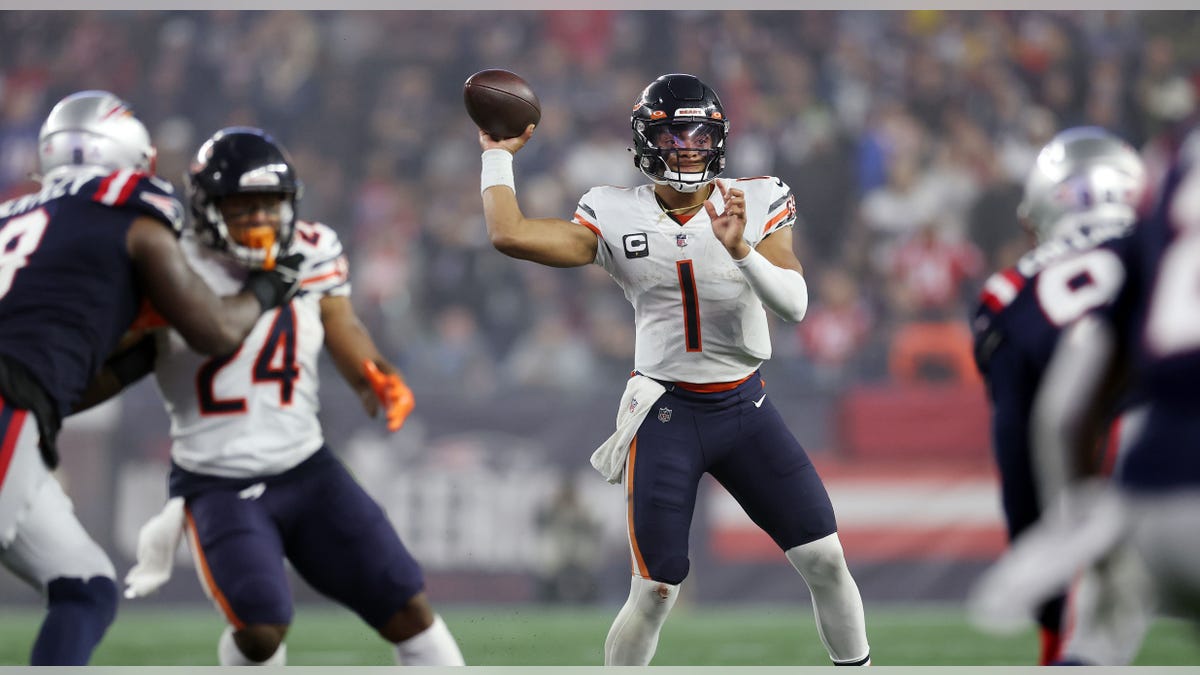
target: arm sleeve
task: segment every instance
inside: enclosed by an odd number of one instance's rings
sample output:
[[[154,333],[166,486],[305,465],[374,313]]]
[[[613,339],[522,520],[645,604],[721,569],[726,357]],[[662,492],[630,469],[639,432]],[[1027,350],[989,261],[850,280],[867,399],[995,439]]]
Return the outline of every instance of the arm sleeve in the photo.
[[[805,316],[808,305],[808,295],[807,284],[802,275],[794,270],[777,267],[752,248],[747,256],[734,262],[748,282],[755,294],[769,309],[782,318],[794,322],[799,322]]]

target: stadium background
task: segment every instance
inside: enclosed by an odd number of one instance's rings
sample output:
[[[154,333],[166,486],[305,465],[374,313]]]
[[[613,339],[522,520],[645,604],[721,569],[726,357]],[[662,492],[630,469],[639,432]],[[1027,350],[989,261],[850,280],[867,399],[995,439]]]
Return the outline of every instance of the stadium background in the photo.
[[[551,270],[504,258],[487,244],[478,195],[478,144],[461,102],[461,83],[476,70],[502,66],[526,77],[542,100],[543,122],[516,164],[518,192],[527,214],[567,216],[590,185],[641,183],[630,156],[629,108],[644,84],[666,71],[695,73],[718,90],[731,120],[728,176],[776,174],[793,188],[801,218],[794,241],[814,294],[809,316],[796,327],[772,321],[775,356],[763,370],[770,394],[827,479],[850,563],[869,607],[956,602],[1004,545],[982,387],[970,364],[968,318],[976,291],[988,273],[1013,261],[1024,246],[1012,214],[1035,152],[1058,128],[1101,124],[1143,148],[1153,171],[1161,170],[1161,148],[1193,113],[1200,79],[1200,13],[1112,11],[585,11],[213,12],[143,11],[0,12],[0,199],[30,190],[39,123],[56,99],[78,89],[106,88],[130,100],[158,143],[160,173],[178,185],[191,153],[212,130],[237,123],[265,127],[290,149],[306,187],[300,215],[335,227],[349,251],[356,309],[388,356],[401,367],[417,395],[417,407],[402,431],[390,436],[366,417],[330,363],[323,363],[322,418],[329,441],[382,504],[428,573],[432,598],[440,605],[556,602],[617,606],[629,588],[622,496],[586,464],[591,450],[608,435],[632,356],[632,312],[601,269]],[[110,405],[66,421],[63,479],[87,528],[110,550],[122,574],[131,565],[137,527],[163,503],[169,440],[157,389],[147,380]],[[697,510],[685,604],[807,603],[807,592],[781,555],[714,483],[707,483]],[[182,552],[176,577],[151,603],[205,603]],[[7,575],[0,577],[0,603],[35,606],[38,597]],[[319,602],[297,581],[301,600]]]

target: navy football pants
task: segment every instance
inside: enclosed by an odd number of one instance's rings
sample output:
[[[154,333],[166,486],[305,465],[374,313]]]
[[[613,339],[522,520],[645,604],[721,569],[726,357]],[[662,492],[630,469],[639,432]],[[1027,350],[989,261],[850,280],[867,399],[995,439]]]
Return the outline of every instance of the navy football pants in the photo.
[[[661,397],[642,424],[633,442],[624,479],[625,483],[634,575],[678,585],[689,572],[688,539],[701,476],[708,472],[737,500],[752,520],[784,551],[836,532],[833,509],[824,486],[810,460],[766,394],[761,378],[757,373],[733,390],[717,393],[697,393],[675,386]]]
[[[379,629],[425,586],[420,567],[403,545],[382,508],[362,489],[331,451],[324,447],[312,457],[286,473],[262,479],[264,490],[246,489],[246,480],[232,482],[228,488],[208,488],[187,498],[188,519],[201,577],[215,602],[235,629],[254,624],[290,624],[294,612],[284,566],[284,557],[312,588],[356,612],[369,626]]]

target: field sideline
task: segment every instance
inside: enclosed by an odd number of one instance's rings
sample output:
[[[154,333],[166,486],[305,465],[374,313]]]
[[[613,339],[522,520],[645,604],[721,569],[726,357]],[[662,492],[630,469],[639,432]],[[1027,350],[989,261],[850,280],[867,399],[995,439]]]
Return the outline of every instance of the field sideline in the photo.
[[[654,665],[742,666],[830,665],[818,640],[811,611],[805,608],[765,606],[707,607],[678,607],[664,629]],[[478,607],[448,606],[441,611],[459,641],[468,664],[491,666],[601,666],[603,641],[617,607],[564,608],[522,605]],[[996,638],[971,630],[959,609],[892,606],[868,611],[868,627],[875,666],[1033,666],[1037,644],[1032,628],[1016,637]],[[93,665],[216,665],[215,642],[223,627],[216,612],[206,606],[143,609],[124,603],[116,622],[93,658]],[[327,605],[299,606],[288,642],[288,665],[347,666],[393,665],[392,653],[376,635],[345,610]],[[1200,646],[1195,633],[1185,624],[1174,621],[1158,621],[1138,658],[1136,665],[1200,665]],[[25,665],[41,614],[29,607],[7,607],[0,616],[0,665]]]

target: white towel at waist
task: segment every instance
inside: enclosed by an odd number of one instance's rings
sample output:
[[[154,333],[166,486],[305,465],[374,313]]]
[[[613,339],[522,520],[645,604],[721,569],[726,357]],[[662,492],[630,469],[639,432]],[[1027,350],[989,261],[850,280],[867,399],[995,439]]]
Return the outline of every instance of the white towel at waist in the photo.
[[[167,582],[172,573],[176,553],[184,532],[186,519],[185,505],[182,496],[168,499],[162,511],[144,524],[139,531],[137,547],[137,562],[125,577],[126,586],[125,597],[129,599],[148,596]]]
[[[655,403],[665,391],[665,387],[654,379],[641,375],[635,375],[629,379],[621,399],[616,418],[616,431],[602,444],[595,450],[591,457],[591,463],[606,479],[610,483],[617,483],[621,481],[630,445],[642,422]]]

